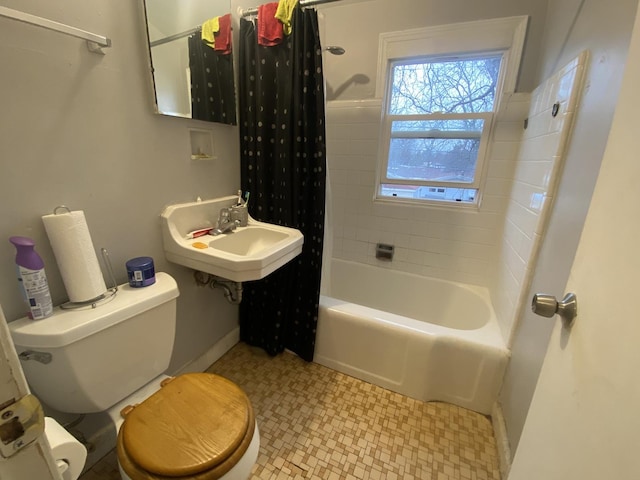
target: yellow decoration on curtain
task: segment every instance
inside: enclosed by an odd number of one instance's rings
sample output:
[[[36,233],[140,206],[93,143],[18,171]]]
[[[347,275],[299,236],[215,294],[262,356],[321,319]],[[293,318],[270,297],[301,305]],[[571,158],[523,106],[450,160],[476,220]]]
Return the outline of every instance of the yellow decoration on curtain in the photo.
[[[283,33],[286,35],[290,35],[292,31],[291,21],[294,9],[298,2],[298,0],[279,0],[278,7],[275,14],[275,18],[281,21],[283,25]]]
[[[201,30],[201,37],[203,41],[209,46],[214,49],[215,45],[215,35],[219,30],[219,17],[215,17],[205,21],[202,25]]]

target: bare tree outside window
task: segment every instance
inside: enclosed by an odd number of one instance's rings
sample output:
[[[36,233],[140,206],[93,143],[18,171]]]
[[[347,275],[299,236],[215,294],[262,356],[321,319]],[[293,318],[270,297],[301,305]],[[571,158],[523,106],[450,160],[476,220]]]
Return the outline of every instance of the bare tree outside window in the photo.
[[[501,55],[479,59],[445,60],[394,65],[393,70],[391,97],[388,114],[397,115],[444,113],[476,113],[493,111],[496,90],[501,60]]]
[[[451,60],[394,65],[389,114],[394,115],[419,115],[439,113],[479,113],[493,110],[501,57],[475,59]],[[446,120],[393,122],[389,158],[388,173],[391,178],[398,178],[472,182],[474,175],[483,122],[477,119]]]
[[[474,182],[481,139],[487,120],[480,115],[494,110],[496,92],[502,59],[501,55],[480,57],[417,60],[394,63],[391,68],[391,82],[387,113],[390,120],[390,135],[386,179],[391,180],[412,180],[426,182],[441,182],[446,187],[447,183],[470,184]],[[405,190],[415,196],[442,195],[442,189],[416,187],[412,190]],[[464,192],[464,188],[455,188],[456,192],[448,192],[459,201],[458,196],[474,199],[475,193]]]

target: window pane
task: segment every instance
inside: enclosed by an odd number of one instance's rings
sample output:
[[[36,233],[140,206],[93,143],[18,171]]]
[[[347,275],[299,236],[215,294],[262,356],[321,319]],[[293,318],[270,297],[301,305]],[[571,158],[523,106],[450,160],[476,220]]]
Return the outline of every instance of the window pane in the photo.
[[[472,203],[477,203],[477,189],[469,189],[445,187],[432,187],[388,184],[382,184],[380,190],[381,196],[398,198],[417,199],[432,200],[449,202]]]
[[[473,182],[478,150],[481,141],[472,139],[391,139],[387,174],[388,178],[433,181],[462,182],[469,183]]]
[[[484,120],[480,119],[471,120],[392,121],[387,178],[413,180],[472,183],[474,179],[481,134]]]
[[[446,59],[394,65],[392,73],[392,86],[389,113],[397,115],[410,114],[425,114],[438,112],[449,113],[476,113],[493,111],[497,84],[501,60],[501,55],[479,58],[447,60]]]

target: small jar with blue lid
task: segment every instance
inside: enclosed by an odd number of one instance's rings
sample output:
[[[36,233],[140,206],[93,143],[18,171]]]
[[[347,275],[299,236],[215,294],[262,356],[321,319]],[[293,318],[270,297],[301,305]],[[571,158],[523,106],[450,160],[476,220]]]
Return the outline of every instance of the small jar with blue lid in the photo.
[[[135,288],[144,287],[154,284],[156,280],[155,277],[155,271],[153,259],[150,257],[137,257],[126,261],[126,267],[130,286]]]

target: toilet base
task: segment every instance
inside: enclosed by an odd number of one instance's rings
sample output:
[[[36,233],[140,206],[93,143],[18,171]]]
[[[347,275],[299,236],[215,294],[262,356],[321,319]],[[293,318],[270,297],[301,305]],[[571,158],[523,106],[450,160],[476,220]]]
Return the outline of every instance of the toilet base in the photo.
[[[256,463],[259,451],[260,441],[258,426],[256,421],[254,429],[254,434],[250,443],[245,453],[235,465],[225,474],[218,479],[220,480],[247,480],[250,476],[253,465]],[[119,463],[118,465],[121,477],[124,480],[133,480],[124,471]]]

